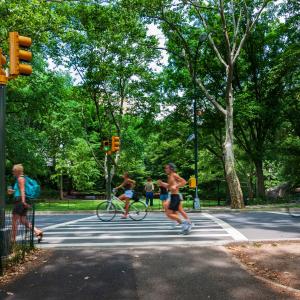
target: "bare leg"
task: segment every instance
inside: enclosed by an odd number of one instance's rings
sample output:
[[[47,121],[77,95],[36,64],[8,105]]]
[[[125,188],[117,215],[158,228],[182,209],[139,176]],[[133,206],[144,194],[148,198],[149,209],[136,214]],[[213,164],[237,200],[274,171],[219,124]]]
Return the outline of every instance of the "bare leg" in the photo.
[[[32,225],[28,220],[26,216],[22,216],[21,219],[20,218],[22,224],[29,229],[32,229]],[[39,228],[34,227],[34,232],[36,236],[37,236],[42,233],[42,230],[38,229]]]
[[[179,213],[183,216],[183,218],[189,222],[190,224],[191,222],[191,221],[188,216],[186,212],[184,210],[181,201],[178,209]]]
[[[163,201],[163,206],[166,213],[167,209],[168,211],[169,201]]]
[[[166,200],[168,201],[164,201],[163,204],[165,211],[166,216],[171,219],[175,221],[180,224],[183,222],[181,220],[177,213],[171,210],[169,210],[169,208],[170,200]]]
[[[124,216],[126,217],[128,216],[130,201],[130,199],[123,194],[123,196],[122,194],[119,198],[120,200],[125,202],[125,212]]]
[[[127,216],[129,212],[130,199],[129,201],[128,197],[125,201],[126,201],[125,204],[125,215]]]
[[[167,217],[171,219],[172,220],[177,221],[180,225],[182,222],[182,221],[176,212],[173,211],[169,209],[167,209],[166,213]]]

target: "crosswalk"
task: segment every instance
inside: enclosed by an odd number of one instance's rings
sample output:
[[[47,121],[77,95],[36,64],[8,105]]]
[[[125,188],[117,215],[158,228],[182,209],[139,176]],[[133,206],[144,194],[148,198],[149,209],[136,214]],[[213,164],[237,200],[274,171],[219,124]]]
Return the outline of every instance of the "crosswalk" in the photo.
[[[171,230],[172,222],[161,214],[153,214],[148,216],[145,220],[138,222],[130,220],[122,220],[117,218],[112,222],[102,222],[95,216],[91,216],[53,225],[48,226],[44,228],[45,235],[44,240],[39,246],[43,248],[93,247],[118,247],[122,246],[131,247],[160,246],[185,245],[215,245],[227,243],[233,241],[244,241],[248,239],[230,225],[208,213],[202,213],[191,217],[194,224],[192,232],[188,235],[180,235],[180,227]]]

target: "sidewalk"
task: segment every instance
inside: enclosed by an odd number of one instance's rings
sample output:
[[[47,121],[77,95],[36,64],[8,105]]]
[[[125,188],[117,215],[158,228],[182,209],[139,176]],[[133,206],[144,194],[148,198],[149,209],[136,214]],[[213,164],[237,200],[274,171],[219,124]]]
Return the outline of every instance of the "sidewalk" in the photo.
[[[246,271],[221,247],[177,247],[179,248],[149,249],[100,250],[96,249],[84,250],[80,249],[66,250],[57,250],[50,252],[47,260],[38,266],[16,280],[4,286],[0,286],[0,299],[11,300],[36,300],[40,299],[51,300],[86,300],[98,299],[109,300],[199,300],[205,299],[226,300],[264,300],[268,299],[277,300],[289,300],[300,299],[291,293],[278,289],[274,289],[271,285],[264,283],[252,276]]]

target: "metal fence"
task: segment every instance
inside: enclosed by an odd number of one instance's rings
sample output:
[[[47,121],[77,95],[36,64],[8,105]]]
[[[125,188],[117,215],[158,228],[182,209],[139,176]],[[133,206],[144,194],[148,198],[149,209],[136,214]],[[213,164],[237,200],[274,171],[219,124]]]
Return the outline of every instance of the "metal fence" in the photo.
[[[27,215],[27,219],[32,225],[32,229],[28,228],[23,224],[19,221],[16,225],[16,229],[15,233],[16,237],[14,242],[13,217],[12,211],[13,205],[12,203],[7,203],[6,208],[1,210],[0,239],[0,275],[3,275],[4,271],[11,265],[20,261],[24,260],[26,253],[31,250],[34,246],[34,234],[33,230],[35,218],[35,207],[34,203],[29,203],[30,205]]]

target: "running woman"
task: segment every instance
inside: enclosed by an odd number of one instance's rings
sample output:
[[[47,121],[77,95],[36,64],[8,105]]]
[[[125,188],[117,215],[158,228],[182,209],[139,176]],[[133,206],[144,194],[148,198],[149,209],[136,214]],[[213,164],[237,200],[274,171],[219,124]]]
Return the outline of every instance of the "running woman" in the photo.
[[[125,172],[123,176],[123,180],[124,179],[121,185],[115,188],[114,190],[117,190],[121,188],[124,188],[125,191],[124,192],[119,198],[120,200],[125,202],[125,214],[120,218],[125,219],[128,217],[128,216],[130,200],[131,199],[133,198],[133,189],[135,185],[136,182],[134,180],[130,179],[128,172]]]
[[[157,182],[157,183],[159,187],[160,199],[162,202],[163,208],[164,206],[165,211],[167,210],[168,206],[169,193],[167,188],[163,186],[163,182],[159,179]]]
[[[180,224],[181,224],[182,228],[182,233],[187,234],[191,231],[192,227],[192,223],[183,208],[179,191],[179,187],[180,188],[186,185],[186,180],[179,176],[176,172],[176,166],[172,163],[170,163],[165,166],[165,171],[168,176],[168,183],[165,183],[159,180],[158,184],[166,188],[170,191],[170,199],[166,207],[166,214],[168,218],[175,221]],[[178,212],[182,215],[185,220],[183,220],[179,217]]]

